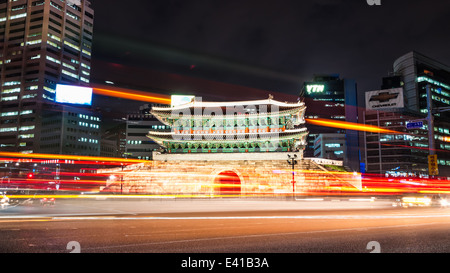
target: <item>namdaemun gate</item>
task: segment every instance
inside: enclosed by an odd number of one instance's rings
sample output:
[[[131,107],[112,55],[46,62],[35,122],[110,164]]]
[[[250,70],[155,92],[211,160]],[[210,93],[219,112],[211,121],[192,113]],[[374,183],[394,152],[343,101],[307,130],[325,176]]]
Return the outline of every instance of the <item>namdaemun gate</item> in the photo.
[[[157,130],[149,131],[147,136],[162,147],[152,155],[153,160],[117,169],[116,179],[109,180],[104,190],[125,193],[196,197],[253,196],[288,196],[305,194],[334,192],[350,188],[360,187],[360,183],[345,171],[341,174],[331,170],[330,165],[343,165],[340,161],[328,160],[302,157],[306,142],[307,130],[304,117],[306,107],[304,102],[280,102],[270,96],[266,99],[249,101],[205,102],[198,98],[193,98],[189,101],[181,104],[164,107],[152,107],[151,114],[172,129],[165,131]]]

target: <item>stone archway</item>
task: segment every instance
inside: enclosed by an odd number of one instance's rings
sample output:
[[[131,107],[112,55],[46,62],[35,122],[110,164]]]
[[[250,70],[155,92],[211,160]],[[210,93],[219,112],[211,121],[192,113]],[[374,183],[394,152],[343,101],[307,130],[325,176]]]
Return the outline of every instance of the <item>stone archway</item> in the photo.
[[[239,176],[236,172],[229,170],[225,171],[223,171],[217,174],[217,175],[214,180],[214,194],[217,195],[240,195],[241,193],[241,180]]]

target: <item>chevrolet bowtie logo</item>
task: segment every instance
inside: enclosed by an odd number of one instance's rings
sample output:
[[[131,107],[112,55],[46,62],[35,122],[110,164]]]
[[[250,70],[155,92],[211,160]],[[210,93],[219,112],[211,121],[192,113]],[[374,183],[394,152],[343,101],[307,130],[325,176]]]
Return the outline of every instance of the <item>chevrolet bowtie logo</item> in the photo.
[[[379,101],[381,103],[388,101],[392,99],[396,99],[398,97],[399,93],[392,93],[392,94],[389,92],[381,92],[377,95],[372,95],[369,101]]]

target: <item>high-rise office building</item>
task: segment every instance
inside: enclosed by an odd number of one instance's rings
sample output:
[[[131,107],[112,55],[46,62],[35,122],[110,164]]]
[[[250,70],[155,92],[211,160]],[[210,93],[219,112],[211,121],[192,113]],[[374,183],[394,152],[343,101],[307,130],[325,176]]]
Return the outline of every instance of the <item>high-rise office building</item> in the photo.
[[[374,125],[399,132],[405,132],[405,134],[391,134],[365,133],[365,163],[367,172],[387,174],[397,176],[408,176],[413,175],[422,176],[431,175],[428,156],[432,153],[437,154],[437,173],[442,176],[450,176],[450,92],[450,67],[426,56],[417,52],[410,52],[396,59],[393,66],[393,76],[383,78],[382,89],[366,98],[366,107],[364,117],[364,124]],[[428,110],[427,84],[429,86],[431,106],[434,119],[433,129],[429,126],[427,118]],[[374,102],[389,106],[382,109],[370,109],[367,104],[369,98]],[[434,132],[432,141],[434,149],[430,151],[429,143],[430,129]],[[398,95],[401,99],[399,105],[394,104]]]
[[[314,142],[314,157],[330,159],[337,160],[344,160],[344,154],[346,150],[345,134],[319,134],[316,138]]]
[[[16,151],[29,153],[41,151],[41,136],[43,117],[43,113],[55,103],[55,96],[56,84],[89,85],[91,58],[91,52],[93,33],[93,11],[88,0],[19,0],[11,1],[1,0],[0,5],[0,62],[1,68],[0,75],[0,136],[1,150]]]
[[[395,75],[401,76],[404,84],[405,108],[411,111],[419,112],[426,115],[428,113],[427,92],[427,84],[430,88],[432,114],[434,119],[434,125],[432,129],[434,134],[434,153],[437,154],[437,161],[440,175],[450,176],[450,158],[449,154],[450,148],[450,72],[450,66],[417,52],[413,51],[406,54],[400,57],[395,61],[393,66]],[[424,121],[426,131],[432,130]]]
[[[305,82],[300,95],[305,98],[306,108],[305,118],[314,119],[320,118],[339,121],[358,122],[357,97],[357,89],[356,82],[351,79],[341,79],[339,74],[315,75],[311,82]],[[359,151],[358,132],[349,130],[319,126],[308,124],[307,126],[309,133],[305,150],[305,157],[314,157],[315,139],[321,134],[342,134],[342,138],[346,140],[344,153],[339,156],[344,159],[344,164],[354,170],[359,170]]]
[[[66,105],[54,105],[51,109],[48,107],[43,111],[40,144],[40,153],[72,155],[99,156],[101,151],[101,115],[97,112],[92,111],[88,109]]]
[[[126,119],[124,119],[123,122],[117,124],[110,128],[103,130],[102,131],[101,139],[100,156],[105,157],[125,157],[126,135]]]
[[[165,125],[152,114],[150,113],[152,106],[164,106],[159,104],[146,104],[141,106],[138,114],[131,114],[127,115],[126,135],[125,158],[152,159],[152,152],[161,148],[159,145],[147,136],[150,130],[155,131],[170,131],[170,126]]]

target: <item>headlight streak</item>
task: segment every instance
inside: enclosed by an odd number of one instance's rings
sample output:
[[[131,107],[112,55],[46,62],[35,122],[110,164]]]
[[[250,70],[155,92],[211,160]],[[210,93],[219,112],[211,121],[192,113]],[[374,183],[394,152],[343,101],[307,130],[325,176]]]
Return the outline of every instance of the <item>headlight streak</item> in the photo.
[[[170,104],[171,100],[169,96],[166,95],[154,94],[147,92],[132,90],[123,89],[117,88],[113,89],[111,88],[107,88],[93,87],[93,93],[100,95],[121,98],[131,100],[135,100],[139,101],[156,103],[163,104]]]
[[[89,156],[73,155],[48,154],[34,153],[28,154],[13,152],[0,152],[0,156],[9,157],[13,157],[39,159],[51,159],[58,160],[62,159],[73,160],[83,160],[92,161],[109,162],[128,163],[126,164],[135,163],[142,163],[149,162],[148,160],[130,159],[106,157]]]
[[[0,152],[1,159],[10,162],[20,162],[37,163],[44,159],[58,160],[77,158],[83,160],[74,162],[81,164],[89,163],[101,165],[103,169],[97,173],[58,172],[60,179],[53,179],[57,172],[38,173],[39,176],[32,179],[16,178],[1,179],[0,189],[9,184],[19,185],[37,192],[32,195],[12,195],[16,198],[37,198],[39,190],[51,188],[56,193],[41,195],[51,198],[174,198],[255,197],[292,196],[291,179],[292,170],[288,168],[270,171],[274,178],[278,177],[280,182],[274,183],[272,181],[250,178],[237,183],[227,175],[217,172],[212,174],[211,169],[206,166],[197,168],[195,172],[190,172],[189,167],[184,171],[163,171],[156,169],[145,171],[139,170],[139,163],[150,163],[151,161],[116,158],[54,155],[46,154],[20,154],[20,158],[6,157],[19,154],[13,153]],[[362,174],[349,172],[306,170],[295,170],[296,190],[296,196],[357,196],[380,195],[398,195],[410,193],[427,194],[450,194],[450,184],[448,180],[416,178],[412,177],[386,177],[378,175]],[[141,177],[151,177],[163,186],[160,191],[151,191],[135,194],[131,191],[118,195],[117,186],[127,186],[134,182],[133,177],[137,174]],[[362,184],[362,189],[355,188],[351,183],[360,180]],[[101,188],[107,185],[117,185],[114,189],[105,189],[102,193]],[[242,177],[250,177],[244,170],[240,170]],[[102,166],[110,164],[115,167],[109,170]],[[69,176],[77,176],[78,180],[64,179]],[[224,166],[217,169],[228,169]],[[60,187],[55,190],[56,183]],[[75,194],[83,192],[90,194]],[[99,192],[102,194],[92,194]],[[149,183],[153,183],[150,179]]]
[[[326,119],[319,118],[317,119],[305,119],[307,123],[327,127],[339,128],[352,130],[359,131],[363,131],[376,133],[395,134],[405,134],[405,132],[400,132],[379,127],[371,125],[360,124],[356,123]]]

